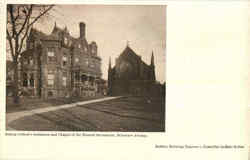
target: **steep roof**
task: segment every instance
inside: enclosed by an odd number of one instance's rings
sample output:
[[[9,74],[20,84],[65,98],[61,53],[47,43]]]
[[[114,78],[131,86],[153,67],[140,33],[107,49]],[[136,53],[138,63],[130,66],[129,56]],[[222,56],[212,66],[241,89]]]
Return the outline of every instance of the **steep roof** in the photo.
[[[133,57],[138,59],[141,57],[139,56],[128,46],[127,46],[120,55],[121,56],[126,55],[133,56]]]
[[[42,40],[59,40],[59,38],[57,36],[53,35],[48,35],[42,32],[37,30],[37,29],[32,28],[30,34],[31,36]]]
[[[59,41],[61,40],[61,36],[62,34],[66,34],[68,37],[69,38],[71,39],[73,43],[78,42],[82,43],[85,46],[89,49],[89,45],[86,39],[87,38],[75,38],[71,36],[66,26],[64,29],[60,28],[58,26],[57,27],[55,22],[55,25],[52,31],[49,35],[42,32],[38,30],[33,28],[31,29],[30,36],[41,40],[50,40]],[[90,43],[96,45],[96,42],[92,41],[94,42]]]
[[[132,49],[128,46],[126,46],[126,47],[120,55],[119,57],[122,56],[126,56],[127,55],[132,57],[133,58],[138,59],[136,60],[141,60],[141,56],[137,55],[133,49]],[[151,66],[147,65],[143,60],[142,63],[145,68],[149,67]]]

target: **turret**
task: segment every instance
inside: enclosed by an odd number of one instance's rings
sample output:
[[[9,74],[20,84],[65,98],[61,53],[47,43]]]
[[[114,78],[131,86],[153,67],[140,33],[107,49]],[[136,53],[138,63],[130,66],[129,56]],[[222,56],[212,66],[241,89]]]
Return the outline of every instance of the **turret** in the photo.
[[[109,67],[108,69],[110,72],[111,68],[111,56],[109,59]]]
[[[108,75],[108,94],[111,95],[112,93],[111,94],[112,90],[112,74],[111,61],[111,57],[109,58],[109,62]]]
[[[150,79],[154,81],[156,80],[155,74],[155,70],[154,57],[153,51],[152,50],[151,62],[150,67],[151,65],[151,75]]]
[[[151,60],[151,64],[150,64],[153,68],[155,66],[154,63],[154,55],[152,50]]]

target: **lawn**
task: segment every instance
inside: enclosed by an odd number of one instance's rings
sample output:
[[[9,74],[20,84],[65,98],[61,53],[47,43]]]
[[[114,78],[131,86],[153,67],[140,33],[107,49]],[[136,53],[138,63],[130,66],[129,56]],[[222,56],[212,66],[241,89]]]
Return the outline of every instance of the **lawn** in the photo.
[[[21,118],[11,122],[9,125],[10,127],[18,130],[35,131],[110,131],[133,132],[133,131],[140,132],[163,132],[165,129],[165,102],[163,98],[156,98],[149,101],[147,99],[140,97],[124,97],[122,98],[106,101],[73,107],[74,108],[61,109],[54,111],[47,112]]]

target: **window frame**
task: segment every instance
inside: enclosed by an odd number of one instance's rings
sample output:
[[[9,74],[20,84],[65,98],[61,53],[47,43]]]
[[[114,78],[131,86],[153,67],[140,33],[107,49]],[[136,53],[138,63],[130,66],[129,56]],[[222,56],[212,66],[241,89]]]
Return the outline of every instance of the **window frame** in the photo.
[[[68,59],[66,55],[64,54],[62,57],[62,64],[64,67],[68,65],[67,64]]]
[[[47,78],[48,87],[49,86],[54,86],[55,82],[54,84],[55,77],[54,73],[48,73]],[[50,77],[51,76],[53,77]],[[51,82],[52,82],[52,83],[51,84]]]
[[[68,77],[64,76],[62,78],[62,84],[65,88],[67,85],[67,78]]]
[[[52,62],[56,61],[55,51],[55,47],[48,47],[47,50],[47,54],[48,62]]]

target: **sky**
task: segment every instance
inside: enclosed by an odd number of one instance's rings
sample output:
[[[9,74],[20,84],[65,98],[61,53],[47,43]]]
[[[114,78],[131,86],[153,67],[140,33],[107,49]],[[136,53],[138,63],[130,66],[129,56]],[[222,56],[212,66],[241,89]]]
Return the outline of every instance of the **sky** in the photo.
[[[156,80],[162,83],[165,82],[166,38],[166,6],[162,5],[84,5],[57,5],[51,13],[52,17],[37,24],[34,27],[46,33],[50,34],[54,26],[54,22],[56,21],[57,25],[62,28],[67,27],[73,37],[79,37],[79,22],[84,22],[86,25],[86,38],[89,43],[95,41],[98,46],[98,54],[102,59],[102,65],[101,67],[104,79],[107,79],[108,63],[110,56],[113,67],[115,60],[128,44],[138,55],[141,55],[143,61],[150,65],[151,54],[154,53],[155,63]]]

